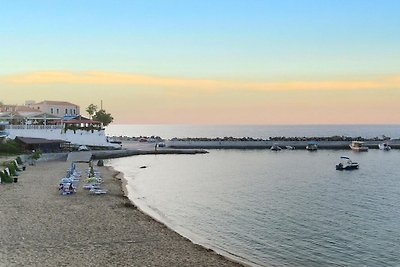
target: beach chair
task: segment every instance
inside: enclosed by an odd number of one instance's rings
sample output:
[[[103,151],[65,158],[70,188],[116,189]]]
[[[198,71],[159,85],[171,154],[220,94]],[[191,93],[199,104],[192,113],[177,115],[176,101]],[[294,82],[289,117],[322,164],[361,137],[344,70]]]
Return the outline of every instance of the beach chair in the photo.
[[[104,189],[99,188],[95,189],[97,188],[93,188],[89,190],[90,194],[96,195],[100,195],[107,194],[107,191]]]
[[[68,195],[72,194],[76,192],[76,189],[72,183],[64,183],[60,185],[60,194],[63,195]]]
[[[4,171],[4,173],[8,174],[7,175],[11,177],[11,176],[10,172],[8,168],[5,168]]]
[[[14,160],[14,162],[16,166],[17,171],[25,171],[26,170],[26,166],[22,164],[23,165],[18,164],[18,161],[16,160]]]

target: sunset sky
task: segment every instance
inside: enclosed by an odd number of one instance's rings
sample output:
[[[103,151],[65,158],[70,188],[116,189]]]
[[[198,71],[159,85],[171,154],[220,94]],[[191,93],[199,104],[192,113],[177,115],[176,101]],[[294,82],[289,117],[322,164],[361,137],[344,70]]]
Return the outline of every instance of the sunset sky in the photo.
[[[23,104],[25,100],[66,100],[80,105],[82,110],[91,103],[99,104],[102,99],[105,109],[114,115],[115,123],[234,124],[363,124],[400,123],[400,0],[347,0],[215,1],[86,1],[22,0],[0,1],[0,101],[9,104]]]

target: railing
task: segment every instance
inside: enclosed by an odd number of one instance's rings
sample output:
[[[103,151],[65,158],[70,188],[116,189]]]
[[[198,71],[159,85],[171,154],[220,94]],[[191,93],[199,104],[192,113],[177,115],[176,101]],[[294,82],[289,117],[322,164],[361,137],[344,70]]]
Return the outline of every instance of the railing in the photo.
[[[18,129],[35,130],[52,129],[61,129],[63,128],[62,125],[6,125],[5,128],[8,129]]]

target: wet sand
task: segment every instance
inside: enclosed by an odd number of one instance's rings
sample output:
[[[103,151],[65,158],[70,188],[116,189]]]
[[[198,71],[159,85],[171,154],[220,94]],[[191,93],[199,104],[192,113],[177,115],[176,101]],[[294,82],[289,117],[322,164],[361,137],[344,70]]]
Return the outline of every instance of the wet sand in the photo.
[[[105,195],[92,195],[87,191],[82,189],[83,181],[79,183],[77,194],[66,196],[59,195],[57,188],[60,178],[64,175],[69,164],[61,161],[40,162],[35,166],[28,166],[27,171],[21,173],[18,183],[0,185],[0,266],[165,266],[242,266],[191,242],[135,208],[124,195],[120,179],[115,171],[106,167],[98,167],[104,180],[103,186],[109,193]],[[78,168],[82,171],[87,168],[87,164],[78,164]]]

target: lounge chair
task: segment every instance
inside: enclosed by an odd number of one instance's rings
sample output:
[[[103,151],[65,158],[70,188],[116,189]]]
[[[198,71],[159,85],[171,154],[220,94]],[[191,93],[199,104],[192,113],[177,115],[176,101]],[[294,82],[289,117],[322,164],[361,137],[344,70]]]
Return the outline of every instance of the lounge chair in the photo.
[[[20,165],[17,160],[14,160],[16,167],[17,171],[25,171],[26,170],[26,166],[22,164]]]
[[[91,188],[93,189],[90,189],[90,193],[93,194],[97,195],[106,194],[107,192],[106,190],[102,189],[98,188],[100,189]]]

